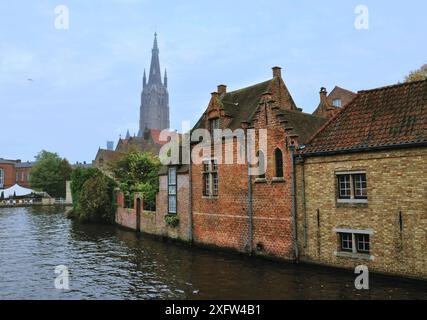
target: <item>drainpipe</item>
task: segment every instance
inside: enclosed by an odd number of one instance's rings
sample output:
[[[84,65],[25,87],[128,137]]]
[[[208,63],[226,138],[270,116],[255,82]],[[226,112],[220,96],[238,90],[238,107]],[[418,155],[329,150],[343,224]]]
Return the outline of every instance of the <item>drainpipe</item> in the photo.
[[[307,246],[307,229],[308,227],[306,207],[305,190],[305,169],[304,165],[305,163],[303,158],[301,156],[300,159],[301,167],[302,183],[301,181],[302,187],[302,191],[301,189],[302,195],[302,207],[303,215],[304,241],[304,248],[308,247]]]
[[[249,252],[251,256],[253,253],[253,200],[252,181],[250,163],[248,160],[248,204],[249,224]]]
[[[296,190],[295,167],[295,147],[296,146],[292,145],[289,147],[291,158],[291,176],[292,184],[291,188],[292,206],[291,210],[292,214],[292,239],[294,251],[294,258],[298,264],[299,260],[299,256],[297,240],[297,231],[296,208]]]
[[[188,211],[189,216],[188,231],[189,241],[192,245],[193,241],[193,191],[192,187],[193,185],[192,172],[192,168],[191,147],[191,138],[192,130],[190,130],[189,143],[189,194],[189,213]]]

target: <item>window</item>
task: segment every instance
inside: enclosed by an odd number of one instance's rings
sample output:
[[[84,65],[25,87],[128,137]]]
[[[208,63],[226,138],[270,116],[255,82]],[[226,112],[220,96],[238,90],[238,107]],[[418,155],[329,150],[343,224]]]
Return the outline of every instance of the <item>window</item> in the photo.
[[[4,186],[4,169],[0,168],[0,188],[3,188]]]
[[[20,172],[16,171],[15,176],[15,182],[18,183],[19,181],[19,173]]]
[[[361,203],[367,203],[367,182],[366,173],[360,172],[349,172],[347,173],[337,173],[338,193],[338,202],[342,203],[346,202]]]
[[[284,175],[283,170],[283,156],[282,152],[278,147],[275,151],[275,177],[282,178],[283,178]]]
[[[30,172],[28,172],[27,175],[27,181],[30,181]]]
[[[205,160],[203,163],[203,196],[209,197],[212,196],[218,196],[219,183],[218,172],[218,164],[217,160]]]
[[[344,251],[348,251],[352,252],[353,248],[352,242],[353,244],[352,235],[351,233],[343,233],[339,236],[341,236],[341,250]]]
[[[342,252],[344,256],[348,257],[348,253],[357,254],[370,254],[370,236],[374,232],[370,230],[361,230],[339,229],[333,230],[338,233],[339,239],[339,252]]]
[[[341,107],[342,106],[342,102],[341,99],[337,99],[333,100],[333,106],[337,107]]]
[[[260,150],[259,152],[258,150],[257,156],[259,160],[258,171],[258,178],[261,179],[265,179],[266,177],[266,173],[265,158],[264,153]]]
[[[369,253],[370,248],[369,235],[363,234],[356,234],[357,250],[358,252],[365,253]]]
[[[168,213],[171,214],[176,214],[177,212],[177,174],[176,167],[170,167],[168,170]]]
[[[21,171],[21,181],[24,181],[25,179],[25,172],[23,171]]]
[[[215,129],[219,129],[219,118],[214,118],[216,119],[211,119],[210,122],[210,129],[211,133],[215,133],[214,132]]]

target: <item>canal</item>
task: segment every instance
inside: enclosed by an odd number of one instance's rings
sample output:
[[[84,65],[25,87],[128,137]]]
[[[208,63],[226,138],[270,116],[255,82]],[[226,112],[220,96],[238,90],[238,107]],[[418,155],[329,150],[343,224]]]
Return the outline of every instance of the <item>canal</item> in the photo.
[[[255,259],[236,255],[214,252],[161,241],[109,226],[81,225],[67,219],[63,208],[53,207],[7,208],[0,209],[0,299],[427,299],[427,284],[372,276],[370,282],[371,290],[363,292],[354,289],[354,276],[351,271],[341,271],[309,266],[298,266]],[[59,265],[67,265],[70,275],[70,290],[64,291],[54,289],[55,269]]]

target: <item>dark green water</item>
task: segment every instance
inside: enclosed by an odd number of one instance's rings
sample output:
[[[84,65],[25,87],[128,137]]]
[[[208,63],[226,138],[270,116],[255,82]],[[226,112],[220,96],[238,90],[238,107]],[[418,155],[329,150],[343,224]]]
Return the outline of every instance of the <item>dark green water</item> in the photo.
[[[277,263],[203,250],[156,240],[112,227],[77,224],[65,218],[64,208],[28,208],[0,209],[0,299],[427,299],[427,285],[422,283],[401,281],[371,276],[371,290],[362,292],[354,289],[354,274],[350,271],[339,271],[323,268]],[[70,272],[70,291],[55,290],[54,281],[57,276],[54,271],[57,265],[66,265]]]

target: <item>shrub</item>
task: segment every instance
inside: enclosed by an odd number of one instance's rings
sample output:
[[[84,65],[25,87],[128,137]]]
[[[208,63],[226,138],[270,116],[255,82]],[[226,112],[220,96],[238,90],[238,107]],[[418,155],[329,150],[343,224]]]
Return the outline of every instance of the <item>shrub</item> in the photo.
[[[179,224],[179,219],[177,215],[167,215],[166,214],[165,219],[166,224],[172,227],[177,227]]]
[[[113,198],[114,188],[114,183],[113,185],[105,175],[95,175],[84,183],[80,197],[80,204],[79,219],[81,222],[108,223],[114,223],[115,207]]]

